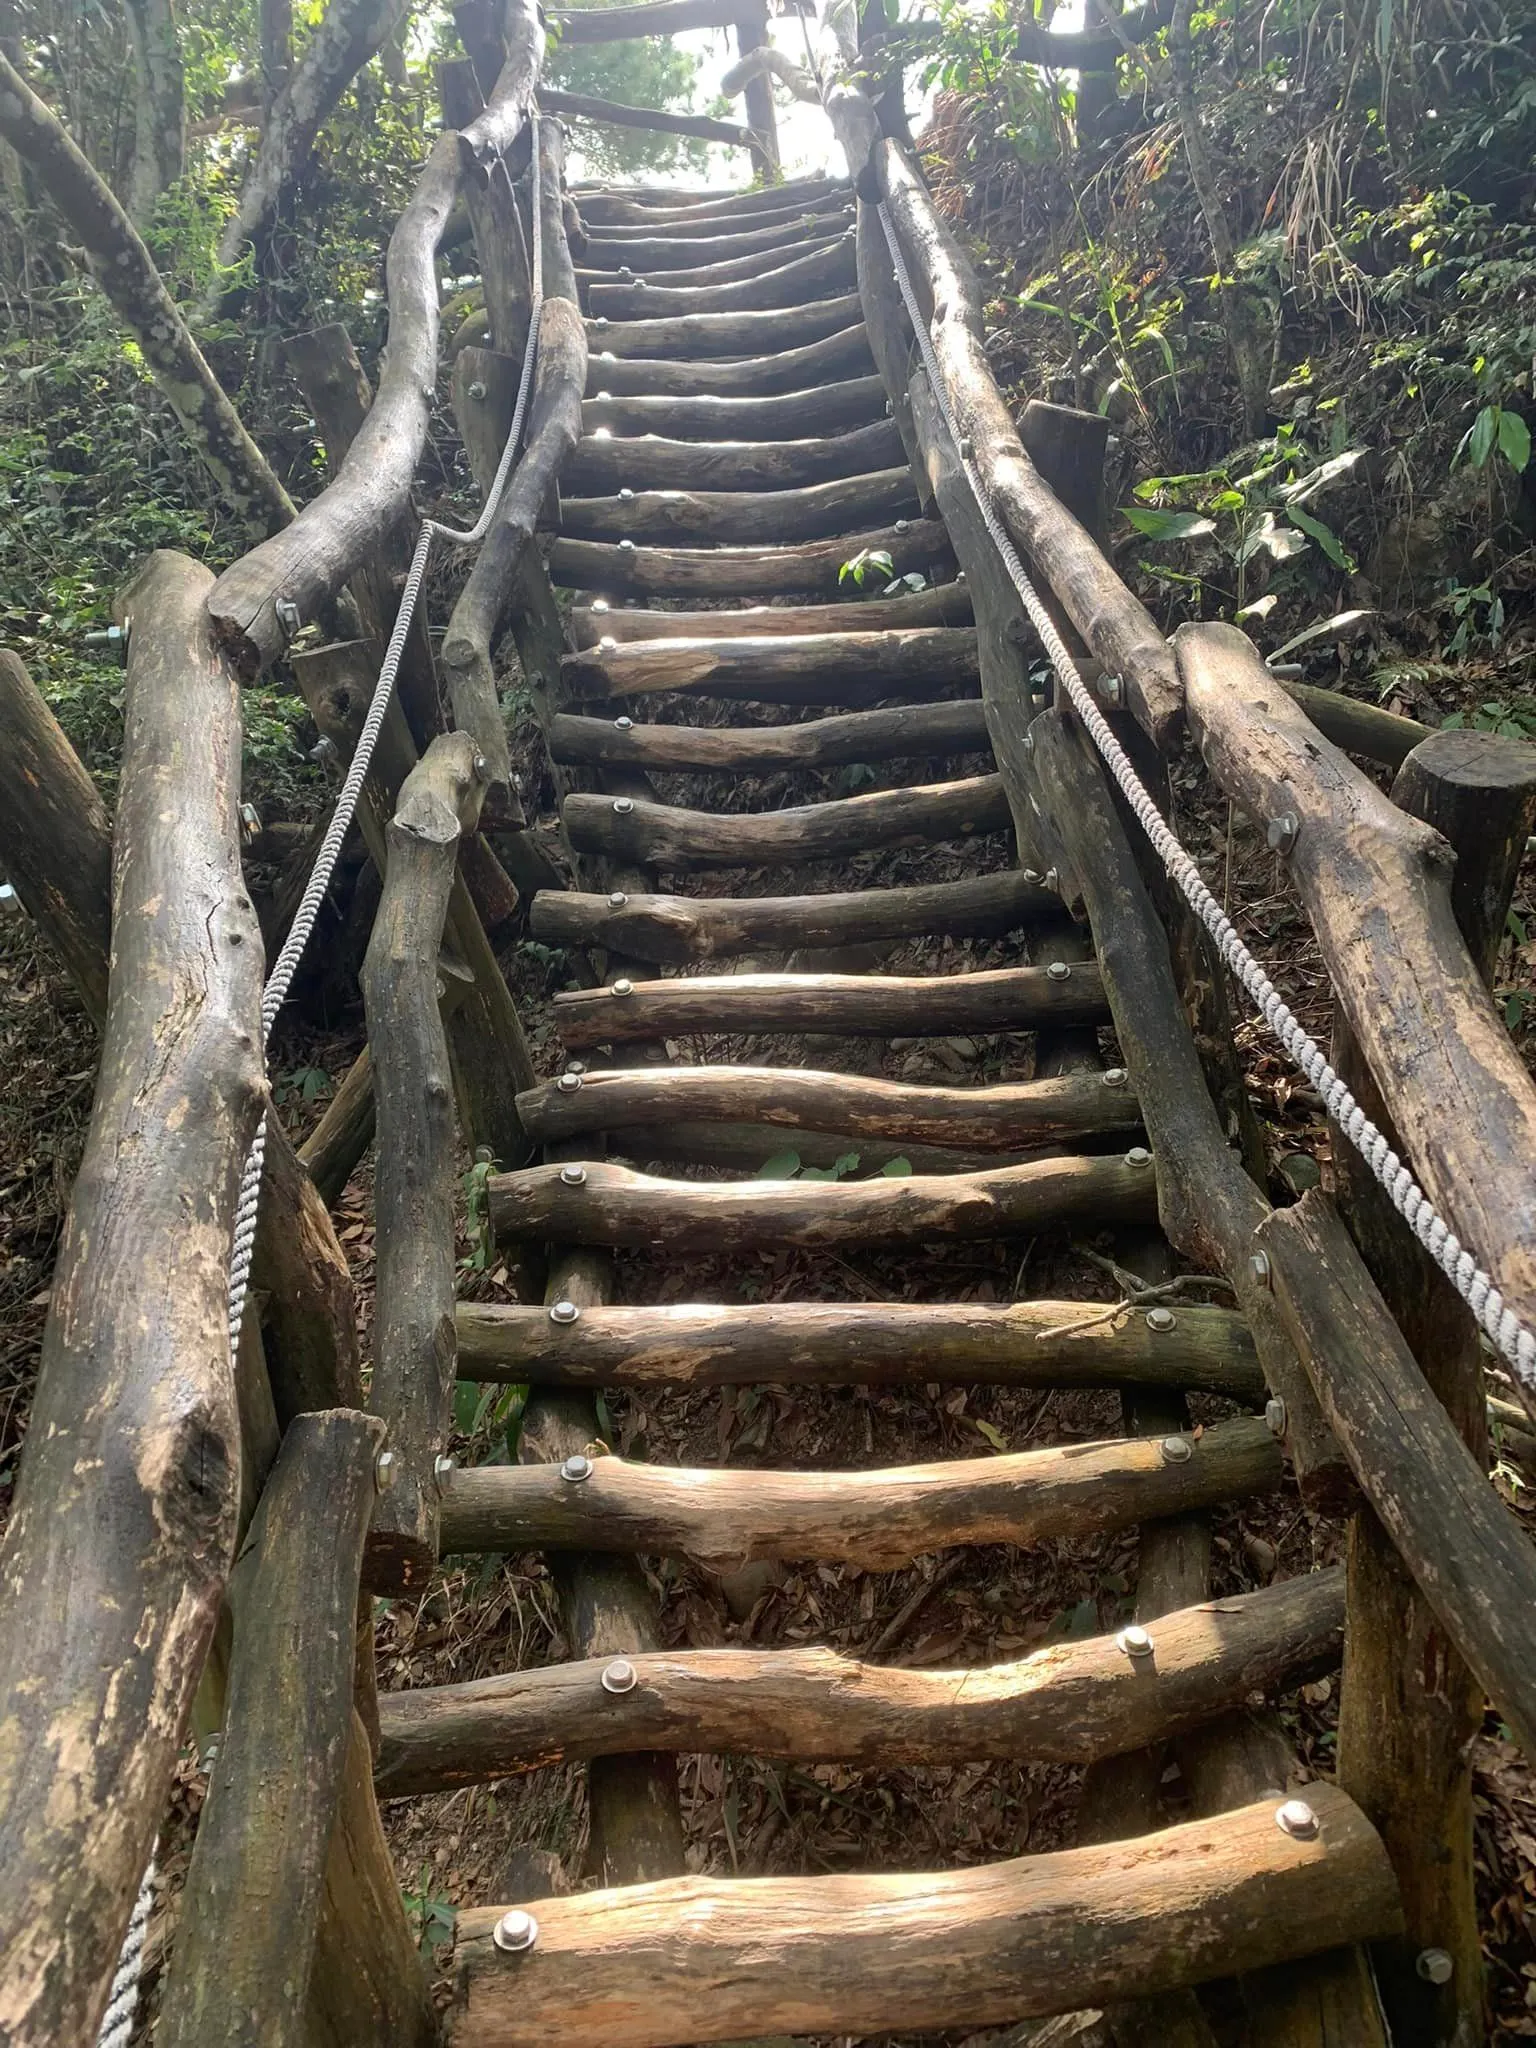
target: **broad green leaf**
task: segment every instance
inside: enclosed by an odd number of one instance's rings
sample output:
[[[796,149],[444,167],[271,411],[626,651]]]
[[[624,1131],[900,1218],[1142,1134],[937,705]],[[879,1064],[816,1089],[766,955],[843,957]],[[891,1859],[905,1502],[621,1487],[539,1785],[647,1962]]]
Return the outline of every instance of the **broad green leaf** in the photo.
[[[1287,510],[1288,519],[1304,533],[1317,542],[1327,557],[1342,569],[1348,570],[1353,567],[1350,557],[1336,534],[1324,523],[1292,505]]]
[[[886,1162],[880,1170],[881,1175],[888,1177],[903,1177],[910,1176],[913,1170],[910,1161],[904,1156],[898,1156]]]
[[[996,1452],[1005,1453],[1010,1449],[1008,1440],[1000,1430],[990,1422],[978,1417],[970,1417],[972,1423]]]
[[[1186,540],[1212,534],[1216,531],[1214,521],[1197,513],[1164,510],[1156,508],[1121,507],[1121,512],[1136,530],[1155,540],[1166,541]]]
[[[1531,460],[1532,440],[1530,429],[1520,415],[1508,409],[1501,409],[1498,423],[1498,445],[1500,453],[1516,473],[1523,473]]]
[[[787,1179],[795,1177],[801,1167],[800,1155],[794,1150],[787,1150],[771,1156],[758,1170],[754,1177],[764,1179]]]

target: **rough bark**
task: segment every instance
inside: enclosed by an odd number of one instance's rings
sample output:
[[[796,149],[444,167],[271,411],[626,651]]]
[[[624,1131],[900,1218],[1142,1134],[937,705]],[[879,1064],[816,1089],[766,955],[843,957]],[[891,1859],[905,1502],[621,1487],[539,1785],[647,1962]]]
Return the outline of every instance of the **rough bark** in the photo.
[[[676,245],[670,264],[646,265],[623,242],[598,245],[610,252],[605,261],[594,263],[590,241],[583,249],[578,281],[589,292],[610,293],[620,288],[633,296],[628,302],[589,301],[589,310],[636,317],[689,309],[684,304],[649,300],[651,290],[672,291],[777,280],[768,296],[755,300],[701,301],[699,311],[754,304],[760,307],[798,303],[809,295],[797,289],[785,290],[781,273],[789,266],[801,267],[814,259],[829,262],[842,242],[841,223],[835,217],[813,225],[809,231],[767,237],[723,237],[716,243],[695,242]],[[734,240],[763,243],[754,249],[732,248]],[[839,288],[846,289],[844,274],[833,270]],[[801,271],[802,278],[810,279],[813,273]]]
[[[1369,1825],[1335,1788],[1318,1784],[1307,1791],[1319,1824],[1315,1838],[1300,1841],[1275,1825],[1273,1801],[1127,1843],[1060,1851],[977,1868],[928,1874],[732,1880],[686,1878],[628,1893],[592,1892],[539,1904],[537,1947],[508,1957],[490,1939],[501,1908],[464,1913],[459,1920],[459,2028],[482,2047],[655,2048],[681,2041],[732,2040],[750,2033],[867,2035],[990,2024],[1134,1995],[1296,1957],[1337,1941],[1383,1934],[1399,1924],[1390,1868]]]
[[[185,81],[174,9],[170,0],[128,0],[125,8],[134,63],[134,147],[129,199],[130,216],[141,228],[151,220],[158,197],[181,176],[186,136]]]
[[[527,342],[531,303],[531,266],[521,213],[506,163],[496,162],[485,181],[466,180],[465,200],[481,275],[492,349],[519,362]],[[467,128],[481,111],[482,101],[471,60],[452,60],[438,66],[437,83],[448,128]]]
[[[923,704],[807,720],[796,724],[736,727],[647,724],[562,714],[552,719],[546,737],[552,759],[568,765],[628,765],[647,770],[673,768],[745,770],[789,767],[818,769],[896,759],[930,759],[991,753],[982,706],[972,699],[954,702]]]
[[[761,70],[753,69],[744,82],[746,111],[751,135],[750,156],[754,172],[765,185],[772,185],[780,177],[780,152],[774,101],[770,82]],[[739,57],[746,60],[752,52],[768,45],[767,13],[765,5],[756,9],[748,8],[733,24]]]
[[[550,552],[550,571],[558,584],[620,595],[692,596],[714,598],[836,592],[843,587],[842,565],[862,553],[880,551],[890,555],[894,577],[916,570],[933,577],[952,573],[953,560],[948,537],[937,521],[911,520],[902,532],[895,527],[846,535],[839,539],[779,547],[722,547],[709,550],[611,546],[600,543],[558,538]]]
[[[334,1207],[356,1167],[372,1143],[375,1129],[375,1110],[371,1055],[366,1044],[346,1073],[316,1127],[300,1149],[299,1156],[327,1209]]]
[[[701,116],[672,113],[628,105],[598,97],[556,90],[540,85],[538,95],[541,111],[579,120],[677,135],[704,141],[746,147],[750,139],[748,130],[741,125]]]
[[[550,21],[559,28],[562,43],[576,47],[641,37],[664,36],[695,29],[729,27],[733,22],[741,0],[643,0],[642,4],[555,10]]]
[[[863,313],[856,293],[764,311],[689,312],[654,318],[612,319],[598,312],[588,322],[589,341],[597,348],[612,348],[620,358],[684,360],[772,355],[821,341],[860,322]]]
[[[17,2045],[75,2043],[94,2038],[124,1930],[163,1810],[185,1720],[212,1635],[236,1534],[239,1447],[226,1292],[238,1180],[260,1111],[260,935],[241,875],[238,814],[240,739],[238,687],[209,641],[202,606],[209,573],[182,557],[159,554],[137,580],[114,862],[113,968],[92,1123],[55,1271],[31,1426],[0,1562],[0,1638],[7,1646],[0,1739],[8,1763],[0,1793],[0,1841],[7,1881],[0,1907],[0,2032]]]
[[[840,535],[862,525],[893,522],[920,510],[908,470],[904,467],[790,490],[753,492],[697,492],[667,489],[634,493],[630,498],[567,498],[561,505],[561,532],[575,539],[671,544],[745,544],[810,540]]]
[[[751,491],[770,491],[854,477],[888,467],[901,460],[901,441],[892,422],[877,422],[870,426],[830,437],[771,443],[700,443],[656,437],[630,444],[624,441],[585,439],[564,466],[561,483],[574,494],[613,494],[622,488]]]
[[[166,289],[149,252],[126,213],[54,115],[0,51],[0,136],[35,168],[85,254],[93,276],[134,340],[193,448],[237,516],[259,532],[275,533],[295,517],[292,501],[241,422]]]
[[[583,426],[640,434],[655,431],[689,439],[775,440],[857,427],[877,418],[884,409],[884,389],[869,372],[870,358],[865,328],[859,323],[844,326],[822,340],[763,356],[717,361],[681,361],[655,357],[624,358],[614,353],[600,329],[590,366]],[[599,393],[607,393],[606,410],[597,403]]]
[[[602,599],[572,609],[571,632],[578,649],[595,648],[604,637],[627,641],[662,638],[712,638],[845,632],[856,620],[859,630],[904,631],[922,627],[969,627],[973,619],[971,595],[965,583],[952,582],[897,597],[860,600],[855,614],[843,603],[780,606],[759,604],[730,611],[657,611],[637,607],[615,609]]]
[[[697,691],[709,698],[796,704],[881,701],[917,690],[974,689],[977,681],[977,636],[971,629],[942,627],[876,632],[861,630],[862,610],[849,607],[847,633],[651,639],[602,644],[566,658],[561,665],[561,690],[568,701],[582,703],[661,692]]]
[[[593,281],[586,284],[586,307],[592,315],[605,314],[612,320],[647,320],[693,314],[706,316],[796,308],[837,293],[847,294],[856,284],[853,246],[841,235],[829,242],[764,269],[759,263],[745,276],[720,275],[740,267],[734,260],[719,266],[704,266],[695,277],[663,274],[658,280]]]

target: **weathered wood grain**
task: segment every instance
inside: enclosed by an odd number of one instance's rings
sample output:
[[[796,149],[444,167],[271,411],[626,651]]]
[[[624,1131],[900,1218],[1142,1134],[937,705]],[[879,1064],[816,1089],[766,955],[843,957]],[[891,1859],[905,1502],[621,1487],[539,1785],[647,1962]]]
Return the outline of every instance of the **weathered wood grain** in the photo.
[[[641,359],[626,361],[599,347],[590,355],[583,431],[635,436],[655,433],[685,440],[770,442],[813,435],[837,434],[866,426],[884,417],[885,395],[880,379],[868,373],[870,361],[863,326],[852,327],[808,347],[746,362],[696,363]]]
[[[790,489],[743,492],[670,489],[637,491],[630,497],[568,498],[561,502],[561,532],[570,538],[641,543],[713,545],[777,544],[825,538],[868,525],[889,523],[918,513],[918,501],[906,465],[897,468]]]
[[[932,627],[877,631],[860,630],[861,612],[850,608],[847,632],[614,641],[567,656],[561,665],[561,686],[568,703],[587,703],[607,698],[685,691],[732,700],[805,704],[870,703],[917,691],[976,688],[976,636],[970,628]]]
[[[853,243],[839,234],[836,238],[803,254],[795,254],[769,268],[761,268],[754,257],[703,267],[705,274],[696,278],[663,274],[654,282],[644,279],[587,284],[585,291],[587,309],[592,315],[605,314],[612,319],[645,321],[691,315],[719,316],[742,311],[772,311],[803,306],[834,294],[846,298],[855,283]],[[720,269],[733,273],[744,260],[756,274],[720,276]]]
[[[904,706],[803,721],[797,724],[736,727],[636,723],[631,719],[598,719],[561,713],[551,723],[546,738],[553,760],[573,765],[625,764],[643,768],[748,769],[788,767],[817,769],[882,760],[991,753],[982,705],[974,699],[953,702]]]
[[[558,537],[550,552],[550,569],[557,583],[607,594],[712,597],[789,595],[816,592],[834,593],[841,587],[843,565],[860,554],[877,551],[890,555],[894,577],[916,570],[931,576],[947,576],[954,567],[947,535],[938,523],[914,518],[903,531],[893,527],[850,533],[840,538],[778,547],[724,547],[694,550],[615,545]]]
[[[732,610],[654,610],[638,607],[613,607],[602,600],[574,607],[569,618],[576,647],[593,648],[605,637],[623,642],[660,638],[706,638],[781,635],[800,636],[822,632],[908,630],[923,627],[969,627],[972,623],[971,595],[965,583],[951,582],[899,596],[805,605],[759,604]]]
[[[670,360],[771,355],[822,340],[860,321],[861,307],[856,292],[782,308],[713,313],[696,311],[649,319],[610,320],[599,312],[587,320],[588,341],[594,349],[611,348],[619,358],[662,358]]]
[[[561,468],[562,486],[574,494],[609,495],[626,486],[637,491],[659,488],[685,490],[772,491],[868,474],[901,461],[901,442],[893,422],[882,420],[844,433],[776,442],[732,441],[714,443],[656,437],[598,440],[588,435]]]

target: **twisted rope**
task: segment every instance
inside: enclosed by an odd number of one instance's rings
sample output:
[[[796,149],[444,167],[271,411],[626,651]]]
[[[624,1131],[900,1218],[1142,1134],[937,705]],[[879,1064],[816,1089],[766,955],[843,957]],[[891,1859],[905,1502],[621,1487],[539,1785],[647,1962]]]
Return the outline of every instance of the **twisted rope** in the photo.
[[[1506,1303],[1493,1278],[1452,1232],[1408,1167],[1362,1109],[1317,1042],[1306,1032],[1208,889],[1193,860],[1164,819],[1088,689],[995,508],[950,405],[943,377],[886,201],[876,205],[894,271],[922,358],[925,373],[971,494],[1064,691],[1166,869],[1216,943],[1220,955],[1289,1057],[1318,1091],[1328,1113],[1359,1152],[1401,1216],[1468,1305],[1476,1321],[1525,1386],[1536,1393],[1536,1335]]]
[[[530,320],[519,384],[508,434],[483,508],[473,527],[464,531],[435,520],[423,520],[403,588],[398,612],[359,738],[307,885],[263,992],[260,1015],[263,1053],[314,928],[355,813],[393,692],[435,539],[463,548],[478,546],[490,529],[516,458],[532,390],[543,304],[542,192],[536,119],[531,157],[532,266]],[[228,1294],[228,1329],[232,1353],[240,1342],[255,1240],[266,1146],[267,1118],[263,1113],[242,1172],[234,1227]],[[147,1924],[153,1897],[155,1868],[153,1859],[143,1879],[120,1955],[96,2048],[128,2048],[135,2022]]]

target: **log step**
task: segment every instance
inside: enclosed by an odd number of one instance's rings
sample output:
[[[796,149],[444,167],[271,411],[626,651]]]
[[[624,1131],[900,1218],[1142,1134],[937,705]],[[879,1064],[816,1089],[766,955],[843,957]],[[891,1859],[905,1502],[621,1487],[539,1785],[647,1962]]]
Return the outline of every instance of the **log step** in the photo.
[[[592,315],[606,314],[610,320],[642,321],[789,309],[853,292],[856,286],[854,244],[850,231],[769,267],[761,258],[736,258],[717,265],[702,265],[693,273],[630,281],[594,282],[585,286],[586,310]]]
[[[978,641],[974,628],[925,627],[899,631],[830,633],[625,641],[600,639],[598,645],[561,659],[561,694],[569,704],[682,690],[732,700],[797,704],[870,703],[917,691],[979,690]]]
[[[807,240],[842,231],[852,218],[852,209],[838,208],[829,213],[806,212],[781,225],[722,232],[712,236],[660,237],[641,228],[589,235],[580,251],[581,263],[596,272],[612,272],[627,264],[637,275],[684,270],[699,264],[724,262],[736,257],[755,256],[801,245]]]
[[[805,605],[752,605],[733,610],[653,610],[637,606],[615,607],[601,599],[573,608],[570,623],[577,648],[586,649],[609,637],[623,642],[645,639],[798,636],[856,629],[880,632],[930,626],[969,627],[974,623],[969,587],[958,580],[892,598]]]
[[[586,436],[567,460],[561,472],[562,489],[574,495],[611,495],[626,487],[637,492],[660,488],[684,490],[774,491],[866,475],[900,464],[904,460],[899,432],[893,420],[881,419],[870,425],[834,435],[773,443],[742,441],[711,443],[648,436],[602,439]]]
[[[573,187],[572,191],[582,223],[602,227],[605,234],[635,232],[651,236],[664,229],[668,237],[687,238],[695,234],[723,232],[731,224],[740,229],[780,226],[820,213],[846,213],[852,196],[846,182],[804,180],[752,193],[730,193],[704,197],[690,204],[668,203],[657,195],[661,188],[651,188],[645,198]]]
[[[571,1049],[688,1034],[780,1032],[844,1036],[935,1036],[1097,1024],[1109,1018],[1101,978],[1095,963],[1052,962],[1040,967],[1014,968],[945,976],[894,976],[779,973],[680,978],[559,992],[553,1003],[562,1042]]]
[[[793,1153],[801,1170],[836,1168],[863,1177],[887,1171],[932,1175],[965,1174],[1003,1166],[1021,1165],[1066,1148],[1022,1143],[1002,1150],[934,1145],[908,1140],[858,1140],[851,1166],[849,1139],[809,1128],[726,1121],[683,1122],[633,1125],[608,1139],[604,1155],[650,1172],[711,1166],[736,1175],[756,1175],[767,1161]],[[1127,1137],[1083,1143],[1082,1150],[1124,1149]]]
[[[521,1239],[710,1254],[786,1248],[911,1243],[943,1238],[1011,1236],[1072,1222],[1152,1224],[1157,1219],[1156,1175],[1145,1151],[1099,1158],[1064,1157],[970,1173],[819,1182],[752,1180],[710,1183],[667,1179],[600,1162],[537,1167],[489,1177],[491,1222],[500,1241]]]
[[[993,1152],[1072,1142],[1090,1135],[1116,1134],[1129,1143],[1139,1128],[1138,1106],[1123,1070],[1076,1072],[1033,1081],[964,1088],[914,1085],[863,1075],[809,1069],[725,1065],[605,1069],[543,1082],[517,1096],[517,1114],[530,1141],[550,1145],[592,1133],[690,1120],[741,1122],[829,1132],[850,1138],[958,1146]]]
[[[886,847],[926,845],[1011,830],[1011,814],[1000,773],[871,793],[763,813],[712,813],[641,800],[575,793],[565,797],[561,816],[574,849],[670,871],[823,861]]]
[[[639,254],[644,242],[587,244],[575,278],[588,311],[645,316],[648,309],[645,295],[652,290],[680,290],[755,281],[822,256],[842,245],[848,232],[846,221],[835,215],[814,220],[809,229],[770,231],[765,235],[692,240],[688,245],[667,245],[671,260],[666,264],[644,261]],[[596,302],[591,296],[593,290],[636,290],[640,297],[626,305]],[[789,303],[816,294],[797,289],[792,300],[763,300],[760,305]],[[657,305],[657,311],[675,312],[687,308]],[[593,261],[594,245],[601,260]],[[847,289],[840,279],[837,289]]]
[[[529,1949],[507,1954],[492,1938],[505,1908],[467,1910],[458,1916],[458,1991],[451,2036],[458,2048],[674,2048],[676,2044],[782,2035],[876,2036],[985,2026],[1132,1998],[1399,1932],[1403,1917],[1391,1865],[1370,1823],[1338,1788],[1323,1782],[1306,1787],[1316,1826],[1304,1839],[1277,1826],[1274,1798],[1140,1838],[936,1873],[734,1879],[678,1878],[539,1901]]]
[[[797,724],[738,727],[638,724],[631,718],[600,719],[560,713],[551,721],[546,738],[552,760],[567,765],[630,765],[648,769],[741,770],[783,768],[817,769],[902,758],[929,758],[992,753],[983,707],[978,699],[914,705],[807,720]]]
[[[863,309],[857,291],[782,308],[718,313],[695,311],[653,319],[613,320],[599,313],[584,321],[590,349],[611,349],[618,358],[662,358],[687,360],[716,357],[740,358],[775,354],[816,342],[862,321]]]
[[[694,550],[616,545],[558,537],[550,550],[550,570],[557,584],[607,594],[706,597],[769,596],[838,591],[844,563],[862,552],[881,551],[891,556],[894,577],[918,570],[933,579],[947,579],[955,570],[947,530],[937,520],[915,519],[905,523],[905,530],[883,528],[795,546],[733,547]]]
[[[592,356],[581,417],[583,432],[632,437],[653,433],[684,440],[769,442],[845,432],[886,418],[886,393],[878,377],[865,374],[871,360],[862,326],[816,346],[817,362],[811,349],[753,364],[730,363],[704,366],[656,361],[623,363],[609,355]],[[822,372],[831,381],[815,382]]]
[[[919,514],[918,499],[909,468],[903,466],[791,489],[738,492],[646,489],[623,496],[562,498],[560,531],[577,539],[708,546],[718,544],[770,544],[826,538],[865,524],[892,522]]]
[[[1261,1417],[1241,1417],[1192,1435],[1085,1443],[897,1468],[846,1472],[679,1468],[609,1457],[592,1458],[590,1476],[574,1482],[553,1464],[488,1466],[455,1472],[444,1488],[441,1548],[445,1554],[534,1550],[614,1552],[697,1559],[722,1572],[756,1560],[843,1562],[871,1571],[897,1571],[918,1555],[953,1546],[1026,1545],[1124,1527],[1274,1490],[1284,1477],[1280,1447]]]
[[[1131,1659],[1110,1635],[1056,1645],[1019,1660],[965,1671],[891,1669],[818,1648],[675,1651],[630,1657],[635,1683],[620,1695],[603,1687],[608,1660],[593,1660],[384,1695],[379,1700],[381,1743],[374,1784],[381,1798],[440,1792],[549,1765],[641,1750],[767,1756],[885,1768],[989,1759],[1083,1764],[1170,1739],[1244,1702],[1250,1693],[1281,1694],[1339,1665],[1343,1630],[1343,1570],[1334,1567],[1238,1597],[1171,1612],[1156,1622],[1151,1655]]]
[[[1060,899],[1034,876],[1008,870],[954,882],[781,897],[734,898],[636,894],[616,890],[605,896],[572,891],[539,891],[530,908],[532,936],[552,946],[600,943],[628,957],[674,966],[763,949],[833,947],[853,943],[885,943],[939,933],[956,939],[995,937],[1061,916]]]
[[[1230,1310],[1184,1304],[1150,1321],[1146,1311],[1073,1300],[1036,1300],[1002,1305],[957,1302],[698,1304],[583,1307],[571,1322],[554,1321],[546,1308],[461,1302],[456,1310],[459,1372],[463,1378],[577,1388],[612,1386],[698,1388],[729,1385],[910,1386],[923,1383],[1092,1388],[1123,1384],[1218,1393],[1252,1404],[1263,1402],[1266,1389],[1247,1326]]]

